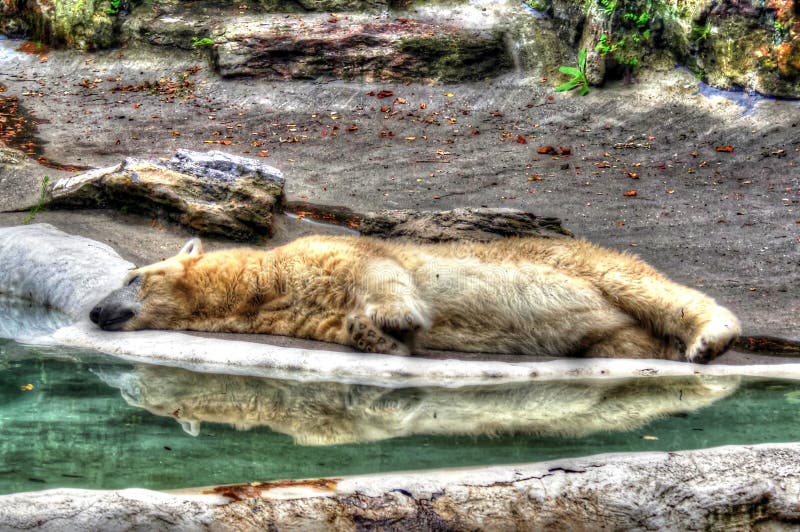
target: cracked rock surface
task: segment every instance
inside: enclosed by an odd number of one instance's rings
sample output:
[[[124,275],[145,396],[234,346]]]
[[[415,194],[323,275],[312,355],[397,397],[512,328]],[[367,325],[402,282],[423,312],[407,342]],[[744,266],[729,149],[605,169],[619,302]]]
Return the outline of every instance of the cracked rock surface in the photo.
[[[169,494],[130,489],[116,492],[61,490],[0,496],[0,521],[7,530],[83,528],[168,530],[183,529],[233,530],[279,529],[302,530],[362,530],[390,528],[408,530],[561,530],[570,529],[681,530],[777,529],[792,528],[800,518],[800,473],[796,466],[800,457],[800,444],[745,446],[670,453],[613,454],[508,467],[492,467],[408,474],[403,473],[297,481],[261,482]]]

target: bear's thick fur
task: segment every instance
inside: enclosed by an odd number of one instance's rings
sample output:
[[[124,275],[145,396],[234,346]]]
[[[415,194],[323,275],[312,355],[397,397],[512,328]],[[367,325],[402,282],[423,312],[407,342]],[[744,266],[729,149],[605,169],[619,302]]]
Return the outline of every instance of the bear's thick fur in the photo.
[[[363,351],[408,355],[417,347],[463,351],[569,356],[685,359],[695,362],[705,362],[725,351],[740,333],[740,324],[732,313],[698,291],[674,283],[636,257],[606,249],[579,240],[532,238],[499,240],[488,243],[413,244],[381,241],[367,238],[311,236],[271,250],[235,249],[205,254],[199,240],[193,239],[174,257],[130,272],[124,287],[108,295],[91,313],[92,320],[106,330],[176,329],[286,335],[351,345]]]

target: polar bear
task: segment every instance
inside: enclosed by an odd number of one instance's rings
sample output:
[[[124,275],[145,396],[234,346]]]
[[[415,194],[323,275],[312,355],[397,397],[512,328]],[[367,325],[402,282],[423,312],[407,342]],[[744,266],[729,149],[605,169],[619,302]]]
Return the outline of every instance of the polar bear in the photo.
[[[604,249],[578,239],[512,238],[483,243],[469,242],[426,244],[381,241],[364,237],[309,236],[270,250],[243,248],[204,253],[199,239],[191,239],[175,257],[129,272],[123,287],[106,296],[90,313],[91,320],[106,330],[168,329],[284,335],[345,344],[367,352],[408,355],[418,348],[527,355],[681,359],[704,363],[725,351],[740,334],[740,323],[730,311],[698,291],[674,283],[635,256]]]

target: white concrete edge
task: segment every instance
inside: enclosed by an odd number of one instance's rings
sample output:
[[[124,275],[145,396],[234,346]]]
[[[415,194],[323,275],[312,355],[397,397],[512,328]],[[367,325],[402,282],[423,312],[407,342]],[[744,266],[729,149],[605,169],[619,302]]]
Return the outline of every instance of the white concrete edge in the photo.
[[[602,466],[641,466],[654,465],[667,460],[673,456],[712,456],[738,452],[742,450],[761,451],[770,450],[800,452],[800,442],[788,443],[771,443],[752,445],[731,445],[689,450],[664,452],[619,452],[550,460],[540,462],[471,467],[404,471],[358,475],[334,476],[305,479],[281,480],[212,486],[192,487],[160,491],[141,488],[129,488],[118,490],[101,490],[70,488],[57,488],[32,492],[21,492],[0,496],[0,506],[9,499],[29,496],[36,499],[51,494],[60,494],[76,499],[98,497],[111,494],[143,502],[194,502],[211,506],[227,505],[232,500],[214,491],[227,486],[246,486],[251,494],[270,500],[300,499],[354,495],[379,496],[386,493],[401,491],[406,492],[417,498],[428,498],[453,486],[471,485],[476,487],[518,482],[548,475],[556,471],[579,472]],[[319,480],[329,481],[330,488],[321,487]]]
[[[86,321],[56,330],[51,340],[68,347],[90,349],[113,355],[128,361],[179,367],[199,372],[283,378],[304,381],[331,381],[393,387],[432,385],[453,387],[511,382],[575,379],[605,379],[705,375],[800,380],[800,363],[737,366],[721,365],[702,365],[662,360],[614,359],[562,359],[551,361],[513,363],[502,361],[445,360],[283,347],[252,342],[201,337],[170,331],[105,332]]]

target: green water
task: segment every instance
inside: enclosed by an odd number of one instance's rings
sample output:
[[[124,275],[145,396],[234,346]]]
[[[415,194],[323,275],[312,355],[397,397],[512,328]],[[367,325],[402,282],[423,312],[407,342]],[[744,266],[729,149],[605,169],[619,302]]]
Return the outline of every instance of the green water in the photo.
[[[53,352],[0,339],[0,494],[60,487],[105,488],[138,487],[164,489],[273,479],[347,475],[376,472],[527,462],[607,452],[693,449],[729,444],[800,441],[800,381],[711,381],[712,395],[706,395],[708,382],[693,379],[603,382],[510,385],[456,389],[410,388],[397,390],[331,383],[304,383],[247,377],[200,374],[178,369],[126,364],[100,354]],[[203,419],[198,436],[189,435],[180,425]],[[619,404],[633,404],[620,421]],[[251,426],[250,430],[237,430],[228,423]],[[573,401],[561,413],[558,403]],[[633,430],[618,430],[621,426],[638,424]],[[649,408],[655,417],[671,413],[647,422]],[[582,435],[558,436],[566,432],[586,432]],[[605,423],[616,430],[597,429]]]

